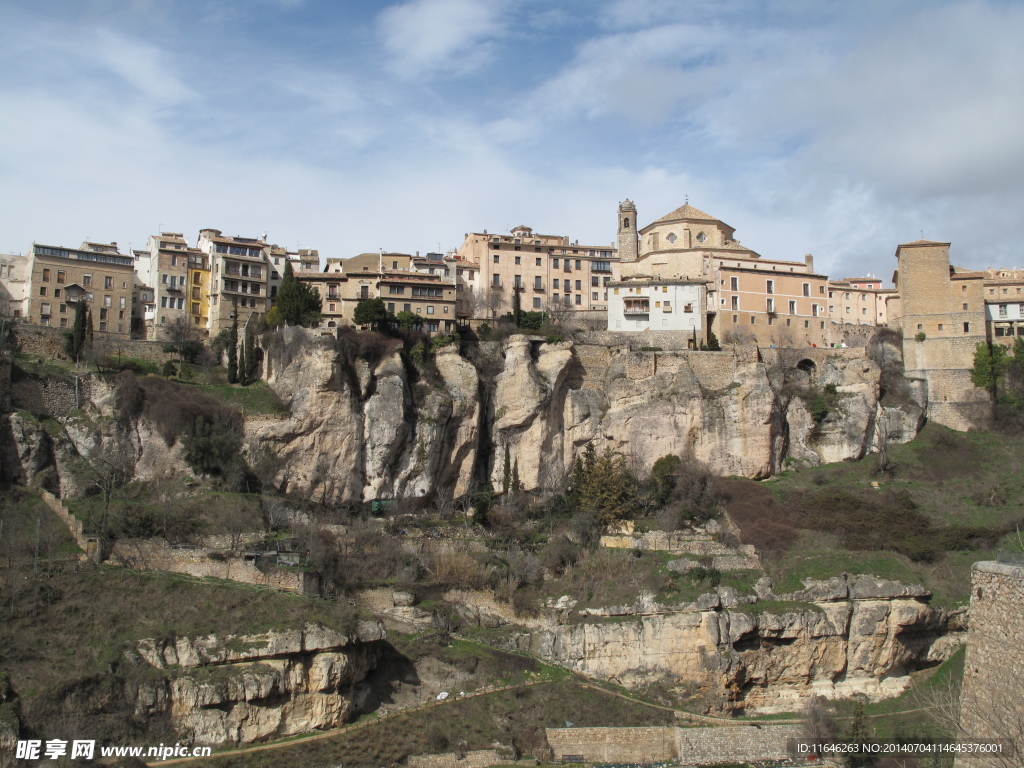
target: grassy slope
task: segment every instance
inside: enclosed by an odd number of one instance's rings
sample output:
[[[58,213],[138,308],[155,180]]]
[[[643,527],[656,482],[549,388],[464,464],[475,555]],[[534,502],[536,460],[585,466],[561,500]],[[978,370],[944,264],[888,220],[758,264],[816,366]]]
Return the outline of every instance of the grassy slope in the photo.
[[[934,526],[957,524],[994,527],[1011,526],[1024,517],[1024,449],[1018,439],[989,433],[955,433],[936,425],[928,425],[916,441],[890,449],[897,470],[891,479],[882,479],[875,471],[877,460],[873,455],[856,462],[847,462],[785,473],[759,485],[769,490],[780,511],[806,495],[828,491],[843,491],[869,499],[882,497],[888,492],[905,491]],[[970,563],[996,557],[995,549],[1011,544],[1009,535],[996,548],[983,547],[949,551],[934,562],[915,562],[893,551],[854,551],[840,549],[838,536],[825,532],[804,530],[784,553],[765,551],[765,561],[780,593],[800,588],[804,578],[826,578],[843,572],[870,573],[886,578],[921,583],[934,592],[934,604],[949,607],[965,604],[970,593]],[[880,482],[881,490],[872,489],[872,482]]]

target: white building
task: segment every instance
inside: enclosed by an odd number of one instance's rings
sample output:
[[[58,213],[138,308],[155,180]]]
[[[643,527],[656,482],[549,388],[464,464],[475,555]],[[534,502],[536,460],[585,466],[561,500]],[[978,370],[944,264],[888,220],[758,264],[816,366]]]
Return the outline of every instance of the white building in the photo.
[[[628,280],[608,282],[608,330],[638,332],[647,330],[684,332],[692,335],[695,331],[699,343],[704,341],[705,309],[703,302],[706,291],[706,283],[702,280],[662,280],[658,278],[639,278]]]

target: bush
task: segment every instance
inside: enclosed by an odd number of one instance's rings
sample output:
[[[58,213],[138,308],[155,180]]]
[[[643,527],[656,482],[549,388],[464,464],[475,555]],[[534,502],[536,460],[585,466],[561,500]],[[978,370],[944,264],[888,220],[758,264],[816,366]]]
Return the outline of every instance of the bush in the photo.
[[[157,377],[148,376],[138,380],[138,385],[143,389],[143,401],[142,416],[150,421],[169,447],[174,445],[180,435],[192,427],[197,417],[209,423],[217,421],[233,424],[235,430],[241,433],[242,425],[241,414],[236,410],[224,407],[214,398],[191,387]]]
[[[222,476],[229,480],[229,485],[239,488],[244,480],[245,464],[241,457],[242,437],[240,421],[227,415],[208,421],[203,416],[197,416],[181,437],[184,459],[194,471],[205,474]]]
[[[173,361],[168,360],[164,362],[160,374],[167,378],[175,377],[178,372],[177,368]]]

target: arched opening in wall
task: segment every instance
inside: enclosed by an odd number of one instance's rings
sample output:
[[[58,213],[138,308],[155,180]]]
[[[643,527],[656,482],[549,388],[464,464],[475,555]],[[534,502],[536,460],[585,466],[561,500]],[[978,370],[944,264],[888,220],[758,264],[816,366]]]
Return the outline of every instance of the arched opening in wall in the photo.
[[[816,364],[811,360],[805,358],[797,363],[797,369],[804,372],[811,374],[815,372],[816,368]]]
[[[332,328],[336,327],[336,322],[334,321],[329,321],[327,325],[327,327]]]

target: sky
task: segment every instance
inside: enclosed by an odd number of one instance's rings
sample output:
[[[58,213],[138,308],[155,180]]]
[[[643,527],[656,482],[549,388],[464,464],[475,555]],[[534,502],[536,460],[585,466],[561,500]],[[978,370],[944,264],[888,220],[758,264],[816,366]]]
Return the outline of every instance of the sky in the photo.
[[[596,246],[614,241],[617,204],[627,197],[635,201],[641,226],[688,202],[733,226],[739,241],[768,258],[798,260],[812,252],[817,270],[837,278],[872,274],[891,279],[896,244],[922,238],[951,242],[952,262],[970,268],[1024,266],[1024,3],[976,0],[857,0],[410,0],[390,3],[341,0],[0,0],[0,253],[24,253],[32,242],[76,246],[85,239],[139,248],[157,231],[183,232],[191,243],[206,226],[339,258],[379,249],[413,253],[457,248],[468,231],[506,232],[518,224]]]

